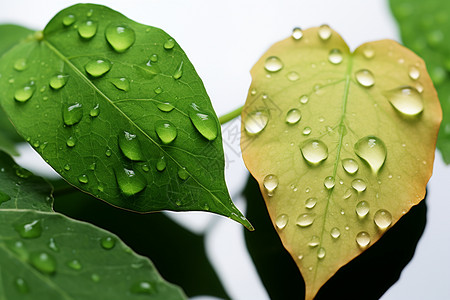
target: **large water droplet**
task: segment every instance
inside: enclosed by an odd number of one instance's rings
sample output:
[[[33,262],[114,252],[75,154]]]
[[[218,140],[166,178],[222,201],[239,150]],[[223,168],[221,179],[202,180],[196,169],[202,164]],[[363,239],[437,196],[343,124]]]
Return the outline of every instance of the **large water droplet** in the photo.
[[[78,103],[74,103],[72,104],[66,105],[63,110],[63,118],[65,125],[70,126],[74,125],[80,122],[82,118],[83,114],[82,104]]]
[[[145,158],[142,152],[141,148],[140,143],[136,135],[126,131],[123,131],[119,136],[119,147],[124,155],[129,159],[133,161],[141,161],[145,160]]]
[[[413,65],[409,67],[409,69],[408,73],[410,78],[414,80],[417,80],[420,76],[420,72],[418,68],[415,66]]]
[[[17,88],[14,95],[15,100],[19,102],[25,102],[29,100],[33,95],[35,91],[35,85],[33,81],[31,81],[21,87]]]
[[[382,140],[374,136],[367,136],[360,139],[354,146],[354,150],[357,155],[369,164],[373,172],[377,173],[383,165],[385,161],[387,153],[386,146]]]
[[[374,223],[382,230],[384,230],[389,227],[392,223],[392,216],[387,210],[381,209],[377,211],[374,216]]]
[[[297,27],[295,27],[292,32],[292,38],[295,40],[300,40],[303,36],[303,32],[301,28]]]
[[[121,78],[112,78],[108,80],[118,89],[122,91],[128,91],[130,88],[130,81],[127,79],[123,77]]]
[[[115,172],[117,182],[120,189],[122,193],[126,196],[131,196],[136,194],[140,192],[145,189],[147,183],[144,176],[138,172],[131,169],[124,168]]]
[[[15,230],[17,231],[22,238],[35,238],[40,237],[40,236],[42,232],[42,226],[40,220],[34,220],[32,221],[27,223],[14,225]]]
[[[360,201],[356,206],[356,208],[355,210],[358,216],[360,217],[364,217],[368,214],[370,210],[370,206],[368,202],[364,201]]]
[[[30,262],[32,266],[42,273],[47,274],[49,275],[54,273],[56,270],[56,261],[53,256],[45,252],[34,252],[30,254]]]
[[[362,231],[363,232],[359,232],[356,237],[356,241],[359,247],[363,249],[367,247],[370,243],[370,237],[369,233]]]
[[[166,164],[165,157],[163,156],[159,158],[156,164],[156,169],[160,172],[164,171],[166,167]]]
[[[321,40],[325,41],[329,39],[330,39],[332,33],[331,29],[328,25],[324,24],[325,25],[321,25],[318,30],[318,35]]]
[[[192,103],[190,107],[189,116],[193,125],[202,136],[211,141],[216,139],[218,132],[218,126],[216,120],[208,114],[201,112],[199,108],[196,104]]]
[[[163,46],[164,48],[164,49],[168,50],[173,49],[175,45],[175,41],[171,38],[169,39],[165,42]]]
[[[14,64],[14,69],[17,71],[22,71],[26,69],[28,65],[27,64],[27,60],[24,58],[20,58],[16,60]]]
[[[285,228],[287,224],[289,219],[288,215],[284,214],[282,214],[277,217],[275,222],[277,227],[277,228],[281,230]]]
[[[300,149],[303,156],[307,163],[311,165],[317,165],[326,159],[327,159],[328,155],[328,149],[326,145],[321,141],[319,140],[311,139],[309,140],[308,140],[302,145]]]
[[[288,111],[286,115],[286,123],[291,124],[295,124],[299,122],[302,116],[300,110],[296,109],[292,109]]]
[[[155,130],[158,136],[164,144],[168,144],[175,140],[177,136],[177,130],[175,126],[170,122],[165,120],[161,120],[155,123]]]
[[[50,87],[56,90],[60,89],[65,86],[69,77],[68,75],[60,74],[59,74],[52,77],[49,82]]]
[[[169,112],[173,110],[174,108],[175,107],[171,104],[167,102],[165,103],[158,103],[157,106],[158,109],[164,112]]]
[[[146,281],[141,281],[136,283],[131,286],[130,291],[135,294],[151,294],[155,293],[155,290],[153,286],[150,282]]]
[[[85,39],[89,39],[95,36],[95,35],[97,31],[98,24],[96,22],[89,20],[88,20],[78,25],[78,32],[81,37]]]
[[[408,86],[403,86],[388,92],[387,95],[388,99],[391,104],[398,112],[407,117],[412,117],[416,116],[422,112],[424,108],[422,96],[420,94],[415,88]]]
[[[272,72],[272,73],[280,71],[283,67],[284,66],[282,62],[278,57],[274,56],[271,56],[266,59],[264,67],[268,72]]]
[[[343,61],[343,57],[342,52],[338,49],[331,49],[329,53],[328,60],[333,64],[339,64]]]
[[[335,184],[335,180],[333,176],[327,176],[324,180],[324,184],[325,188],[329,190],[333,188],[334,188]]]
[[[317,198],[313,197],[308,198],[305,202],[305,207],[309,209],[310,209],[314,208],[317,203]]]
[[[320,240],[318,236],[312,236],[311,240],[308,242],[308,246],[313,247],[315,247],[319,245],[320,244]]]
[[[244,122],[244,127],[247,133],[251,135],[258,134],[262,131],[263,131],[267,124],[269,120],[269,115],[267,111],[265,110],[261,110],[263,111],[254,111],[250,113],[245,117]]]
[[[356,173],[358,171],[359,167],[358,163],[354,160],[350,158],[348,158],[342,160],[342,165],[344,169],[348,174],[352,175]]]
[[[375,79],[371,71],[370,71],[366,69],[364,69],[357,71],[355,74],[356,79],[359,84],[365,87],[370,87],[374,85],[375,81]]]
[[[92,76],[93,77],[99,77],[105,74],[110,70],[112,65],[110,61],[105,59],[95,59],[97,60],[92,60],[85,65],[84,68],[88,74]]]
[[[70,14],[64,17],[62,22],[64,26],[69,26],[73,24],[75,22],[76,18],[74,15]]]
[[[26,283],[24,279],[19,277],[14,280],[14,285],[18,292],[22,294],[25,294],[29,292],[29,288],[27,283]]]
[[[177,68],[172,76],[175,80],[177,80],[181,78],[183,73],[183,61],[181,61]]]
[[[108,250],[112,249],[115,245],[116,241],[116,238],[112,236],[106,236],[101,239],[101,245],[104,249]]]
[[[266,175],[263,181],[263,184],[266,190],[270,193],[272,193],[278,186],[279,181],[277,176],[272,174]]]
[[[335,227],[331,229],[330,234],[332,237],[332,238],[336,239],[340,237],[341,233],[339,229],[336,227]]]
[[[0,192],[0,205],[5,202],[11,199],[11,197],[7,194],[1,191]]]
[[[354,189],[358,192],[362,192],[365,191],[367,186],[366,185],[365,181],[362,179],[354,179],[351,184]]]
[[[117,26],[115,25],[109,25],[105,31],[105,36],[108,42],[112,47],[116,51],[120,53],[124,52],[128,49],[134,44],[135,40],[135,34],[134,30],[124,25]]]
[[[313,223],[315,219],[315,215],[311,213],[306,213],[299,215],[299,216],[296,221],[296,225],[297,225],[300,227],[307,227],[313,224]]]
[[[325,248],[321,247],[320,247],[317,252],[317,255],[318,259],[322,259],[325,258],[326,254],[326,252]]]
[[[67,263],[67,266],[71,268],[72,269],[77,270],[77,271],[82,269],[82,265],[79,260],[75,259],[72,260]]]

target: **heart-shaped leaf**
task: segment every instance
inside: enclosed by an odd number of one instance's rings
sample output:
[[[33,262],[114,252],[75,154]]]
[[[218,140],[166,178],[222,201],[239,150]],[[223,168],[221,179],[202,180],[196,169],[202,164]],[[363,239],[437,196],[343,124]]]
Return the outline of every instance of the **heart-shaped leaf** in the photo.
[[[413,206],[424,198],[426,184],[431,176],[437,132],[441,119],[441,111],[435,91],[422,60],[410,51],[393,41],[386,40],[364,44],[351,53],[342,38],[327,26],[305,30],[294,29],[293,36],[272,46],[256,64],[252,70],[253,80],[242,115],[242,136],[241,145],[245,163],[260,185],[272,221],[282,241],[301,271],[306,285],[306,299],[312,299],[322,285],[341,267],[373,244]]]
[[[251,228],[250,224],[233,204],[227,190],[224,179],[224,159],[220,126],[202,82],[182,49],[170,36],[160,29],[139,24],[106,7],[89,4],[81,4],[67,8],[56,15],[42,32],[35,33],[35,39],[18,44],[0,60],[0,93],[2,105],[17,129],[52,167],[70,183],[83,190],[118,207],[141,212],[161,210],[206,210],[227,216]]]

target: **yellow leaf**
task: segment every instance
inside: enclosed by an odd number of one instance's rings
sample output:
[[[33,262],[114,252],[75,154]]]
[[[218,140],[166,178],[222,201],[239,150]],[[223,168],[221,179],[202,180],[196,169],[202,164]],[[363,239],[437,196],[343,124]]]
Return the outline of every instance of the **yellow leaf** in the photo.
[[[253,80],[242,114],[242,131],[241,146],[245,163],[252,174],[259,183],[272,221],[284,245],[300,269],[306,284],[306,299],[312,299],[324,283],[344,265],[372,245],[412,207],[424,198],[426,185],[432,172],[437,134],[442,115],[437,96],[422,59],[394,41],[385,40],[363,44],[352,53],[342,38],[326,25],[300,32],[272,46],[255,65],[251,72]]]

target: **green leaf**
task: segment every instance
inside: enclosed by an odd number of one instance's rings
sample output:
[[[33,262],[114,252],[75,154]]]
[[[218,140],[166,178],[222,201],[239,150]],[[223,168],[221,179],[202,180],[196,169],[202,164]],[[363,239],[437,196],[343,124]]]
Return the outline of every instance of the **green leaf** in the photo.
[[[115,235],[89,224],[70,219],[52,210],[51,186],[43,180],[20,168],[4,153],[0,153],[0,216],[0,276],[2,283],[2,299],[97,299],[101,298],[112,299],[139,299],[143,296],[151,296],[155,299],[186,299],[181,289],[168,283],[162,279],[153,265],[147,258],[137,255]]]
[[[443,111],[443,117],[437,145],[442,154],[444,160],[448,165],[450,162],[450,59],[450,28],[449,24],[450,2],[437,0],[424,1],[412,0],[391,0],[390,3],[391,8],[400,28],[401,37],[404,44],[410,48],[424,59],[439,96]]]
[[[285,247],[294,259],[302,274],[306,285],[306,299],[312,299],[323,284],[344,265],[372,245],[414,205],[418,204],[424,197],[426,184],[431,176],[437,133],[441,118],[441,111],[435,91],[422,60],[410,51],[393,41],[385,40],[364,44],[351,53],[342,38],[325,25],[304,31],[300,39],[297,34],[272,46],[252,69],[253,82],[242,114],[243,126],[241,145],[246,165],[259,184],[264,196],[271,219]],[[411,67],[420,74],[420,81],[410,77]]]
[[[56,15],[41,34],[36,33],[36,40],[22,43],[6,54],[0,62],[0,73],[15,76],[14,84],[2,78],[0,82],[2,105],[18,130],[53,168],[71,184],[86,192],[121,208],[142,212],[162,210],[206,210],[229,217],[251,228],[250,224],[232,203],[224,181],[224,160],[220,126],[202,82],[180,46],[162,30],[137,23],[106,7],[89,4],[81,4],[67,8]],[[26,58],[26,68],[20,71],[14,69],[14,62]]]

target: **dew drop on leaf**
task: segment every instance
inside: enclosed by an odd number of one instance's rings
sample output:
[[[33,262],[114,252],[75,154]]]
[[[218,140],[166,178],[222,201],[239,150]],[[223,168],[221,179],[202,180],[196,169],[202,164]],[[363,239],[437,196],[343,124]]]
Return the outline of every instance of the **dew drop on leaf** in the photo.
[[[25,261],[29,259],[28,258],[29,254],[22,241],[13,241],[15,242],[7,243],[7,246],[16,256]]]
[[[111,62],[105,59],[99,59],[95,60],[92,60],[85,65],[85,71],[90,75],[93,77],[99,77],[105,74],[110,70],[112,65]]]
[[[76,144],[75,138],[71,136],[66,140],[66,144],[68,148],[69,147],[71,148],[75,146]]]
[[[24,58],[21,58],[17,59],[14,63],[14,69],[17,71],[22,71],[26,69],[28,65],[27,64],[27,60]]]
[[[156,164],[156,169],[160,172],[164,171],[166,167],[166,164],[165,157],[163,156],[159,158]]]
[[[94,282],[99,282],[100,280],[100,276],[98,274],[94,273],[91,275],[91,280]]]
[[[278,187],[279,181],[277,176],[273,174],[266,175],[263,181],[263,184],[266,190],[270,193],[271,193]]]
[[[310,213],[305,213],[299,215],[296,221],[296,225],[297,225],[300,227],[307,227],[313,224],[313,223],[315,219],[315,215]]]
[[[217,123],[215,119],[209,115],[205,113],[200,111],[200,110],[196,104],[192,103],[190,107],[189,116],[192,123],[197,130],[202,136],[211,141],[215,140],[218,134],[218,127]]]
[[[309,209],[310,209],[314,208],[317,203],[317,198],[315,197],[312,197],[308,198],[305,202],[305,207]]]
[[[348,159],[343,159],[342,162],[343,169],[349,174],[352,175],[356,173],[358,171],[359,167],[358,163],[354,160],[350,158],[346,158]]]
[[[12,198],[9,195],[1,191],[0,192],[0,205],[5,202],[10,200]]]
[[[175,41],[171,38],[169,38],[164,44],[164,46],[163,44],[164,49],[168,50],[173,49],[175,45]]]
[[[288,80],[292,81],[296,81],[300,78],[298,73],[294,71],[290,72],[286,75],[288,79]]]
[[[42,233],[42,226],[40,220],[34,220],[32,221],[27,223],[14,225],[14,228],[19,234],[22,238],[28,238],[26,239],[40,237]]]
[[[307,104],[309,100],[309,97],[307,95],[304,95],[300,96],[299,100],[301,104]]]
[[[303,156],[307,163],[311,165],[317,165],[326,159],[327,159],[328,155],[328,149],[326,145],[321,141],[319,140],[311,139],[309,140],[308,140],[302,145],[300,149]]]
[[[326,255],[326,252],[325,248],[321,247],[320,247],[317,252],[317,255],[318,259],[324,259]]]
[[[85,39],[89,39],[93,37],[94,37],[97,32],[97,29],[98,25],[96,22],[89,20],[87,20],[79,25],[78,28],[78,32],[80,36],[81,37]]]
[[[289,219],[288,215],[284,214],[280,214],[276,219],[275,223],[277,227],[277,228],[281,230],[285,228],[287,224]]]
[[[365,181],[362,179],[354,179],[351,184],[354,189],[358,192],[362,192],[365,191],[367,186],[366,185]]]
[[[72,260],[67,263],[67,266],[74,270],[78,270],[77,271],[82,269],[82,265],[79,260],[75,259]]]
[[[105,37],[108,42],[116,52],[122,53],[131,47],[134,43],[136,38],[134,30],[124,25],[109,25],[105,31]]]
[[[63,18],[62,22],[64,26],[69,26],[73,24],[76,20],[75,16],[71,14],[68,15],[67,15]]]
[[[356,237],[356,242],[361,249],[365,249],[370,243],[371,240],[370,237],[369,233],[362,231],[363,232],[359,232]]]
[[[187,180],[189,178],[189,174],[186,170],[185,168],[180,168],[178,171],[178,177],[183,180]]]
[[[141,148],[140,143],[136,135],[127,131],[123,131],[119,136],[119,147],[124,155],[129,159],[133,161],[141,161],[145,160],[145,158],[142,152]]]
[[[366,59],[370,59],[374,57],[375,53],[374,49],[372,47],[368,46],[366,46],[363,51],[363,54]]]
[[[35,91],[35,85],[33,81],[30,81],[30,82],[26,84],[21,87],[17,88],[14,95],[15,100],[19,102],[25,102],[29,100],[33,95]]]
[[[358,216],[360,217],[364,217],[368,214],[370,210],[370,206],[368,202],[364,201],[360,201],[356,206],[356,208],[355,210]]]
[[[144,176],[138,172],[131,169],[124,168],[115,172],[117,182],[121,192],[126,196],[131,196],[136,194],[144,190],[147,184]]]
[[[58,90],[65,86],[68,80],[69,76],[67,75],[61,74],[59,74],[52,77],[51,78],[49,82],[50,87],[54,89],[54,90]]]
[[[110,236],[106,236],[101,239],[100,243],[102,247],[103,248],[107,250],[114,248],[116,241],[116,239],[114,237]]]
[[[377,226],[379,228],[382,230],[384,230],[389,227],[392,223],[392,216],[387,210],[381,209],[377,211],[374,216],[374,222]]]
[[[278,57],[274,56],[271,56],[266,59],[264,67],[266,71],[273,73],[276,72],[280,71],[283,67],[284,66],[282,62]]]
[[[88,179],[87,175],[83,174],[78,177],[78,181],[83,184],[87,184],[89,180]]]
[[[82,104],[78,103],[72,103],[74,104],[69,104],[64,107],[63,112],[63,120],[65,124],[65,125],[70,126],[74,125],[80,122],[82,118],[83,114]]]
[[[420,94],[415,88],[408,86],[404,86],[390,91],[387,94],[388,99],[392,106],[401,114],[406,117],[413,117],[419,115],[423,111],[424,107],[422,96]]]
[[[370,87],[374,85],[375,81],[375,80],[374,76],[372,72],[366,69],[364,69],[357,71],[355,74],[356,79],[359,84],[364,87]]]
[[[53,256],[45,252],[34,252],[30,254],[30,264],[39,271],[44,274],[46,274],[50,275],[56,272],[56,261]]]
[[[298,123],[301,119],[302,116],[300,110],[294,108],[294,109],[289,110],[286,115],[286,123],[291,124],[291,125],[294,124]]]
[[[170,121],[164,120],[160,120],[155,123],[155,130],[158,136],[164,144],[168,144],[175,140],[177,136],[177,130],[175,126]]]
[[[113,152],[109,149],[108,148],[105,152],[105,154],[107,157],[111,157],[112,153]]]
[[[312,236],[311,240],[308,242],[308,246],[313,247],[315,247],[319,245],[320,241],[319,237],[317,236]]]
[[[26,283],[24,279],[19,277],[14,280],[14,285],[17,291],[22,294],[25,294],[29,292],[29,288],[27,283]]]
[[[420,72],[418,68],[416,66],[412,65],[409,68],[408,74],[411,79],[416,80],[420,77]]]
[[[181,78],[183,73],[183,61],[181,61],[177,68],[172,76],[175,80],[177,80]]]
[[[330,51],[328,57],[329,62],[333,64],[340,64],[343,60],[342,52],[338,49],[333,49],[331,50]]]
[[[48,243],[48,247],[52,250],[56,252],[59,252],[59,248],[56,243],[54,238],[50,238]]]
[[[99,104],[96,104],[90,111],[90,113],[89,113],[92,118],[93,118],[97,117],[100,113]]]
[[[383,165],[385,161],[387,153],[386,146],[382,140],[374,136],[366,136],[357,141],[357,142],[354,146],[354,150],[357,155],[361,158],[368,163],[374,173],[378,173],[378,172]]]
[[[165,103],[158,103],[157,106],[158,109],[163,112],[169,112],[173,110],[174,108],[175,107],[171,104],[167,102]]]
[[[333,176],[327,176],[324,180],[324,184],[325,188],[329,190],[333,188],[334,188],[335,184],[335,180]]]
[[[259,134],[259,133],[263,131],[267,124],[269,120],[269,116],[267,111],[265,110],[261,110],[263,111],[254,111],[247,115],[244,120],[244,127],[247,133],[251,135]]]
[[[310,133],[311,135],[312,129],[309,127],[305,127],[302,132],[303,135],[308,136]]]
[[[328,25],[324,24],[325,25],[321,25],[318,30],[318,35],[321,40],[325,41],[330,39],[332,33],[331,29]]]
[[[128,91],[130,88],[130,84],[129,80],[123,77],[119,78],[112,78],[108,80],[119,90],[124,91]]]
[[[146,281],[141,281],[136,283],[131,286],[130,291],[135,294],[151,294],[155,293],[154,287],[153,286],[150,282]]]
[[[332,237],[332,238],[336,239],[340,237],[341,233],[339,229],[337,227],[333,227],[330,232],[330,234]]]
[[[292,35],[291,35],[294,40],[300,40],[303,36],[303,32],[301,28],[297,27],[295,27],[292,32]]]

